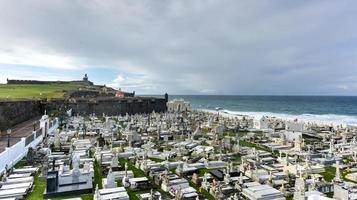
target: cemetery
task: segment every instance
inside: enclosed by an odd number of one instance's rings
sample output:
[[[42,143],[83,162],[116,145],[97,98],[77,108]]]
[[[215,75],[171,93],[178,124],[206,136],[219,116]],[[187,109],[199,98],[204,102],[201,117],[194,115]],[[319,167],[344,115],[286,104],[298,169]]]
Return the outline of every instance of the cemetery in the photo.
[[[169,104],[173,107],[168,112],[114,116],[90,114],[89,116],[69,114],[61,120],[44,115],[39,121],[40,127],[39,131],[34,131],[30,139],[25,138],[6,150],[6,158],[4,153],[0,154],[0,159],[5,160],[0,165],[2,173],[0,192],[0,199],[94,199],[98,200],[121,199],[182,199],[186,200],[207,199],[250,199],[254,200],[277,199],[305,199],[309,197],[324,199],[353,199],[357,191],[356,176],[357,154],[356,129],[349,127],[331,127],[291,121],[287,122],[274,118],[251,118],[235,116],[227,116],[217,113],[190,109],[187,102],[180,101]],[[325,131],[314,132],[317,127]],[[181,110],[179,104],[184,104],[185,109]],[[317,141],[311,134],[322,139]]]

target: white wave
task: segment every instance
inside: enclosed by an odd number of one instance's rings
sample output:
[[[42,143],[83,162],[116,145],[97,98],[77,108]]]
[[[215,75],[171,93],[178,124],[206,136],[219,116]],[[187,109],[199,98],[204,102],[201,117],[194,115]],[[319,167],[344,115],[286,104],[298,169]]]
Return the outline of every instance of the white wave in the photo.
[[[330,124],[335,125],[339,125],[343,124],[344,125],[357,126],[357,116],[342,115],[332,114],[303,114],[297,115],[280,113],[266,112],[244,112],[238,111],[222,110],[223,114],[224,113],[235,115],[242,115],[254,117],[263,116],[267,116],[274,117],[286,120],[293,120],[297,119],[298,121],[307,122],[311,122],[330,125]]]

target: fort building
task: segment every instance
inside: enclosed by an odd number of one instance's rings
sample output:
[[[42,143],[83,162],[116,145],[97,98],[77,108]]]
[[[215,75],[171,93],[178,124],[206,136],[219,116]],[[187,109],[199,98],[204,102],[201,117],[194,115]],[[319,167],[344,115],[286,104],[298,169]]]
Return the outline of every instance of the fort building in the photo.
[[[12,79],[7,79],[7,84],[74,84],[87,85],[89,86],[94,85],[93,82],[89,81],[87,74],[85,74],[82,80],[64,81],[49,81],[31,80],[19,80],[15,79],[11,80]]]
[[[41,100],[29,99],[16,100],[8,99],[0,100],[0,130],[4,131],[8,128],[20,123],[41,115],[46,111],[49,112],[54,110],[56,111],[65,112],[71,110],[74,115],[78,114],[85,115],[95,114],[99,116],[104,114],[109,115],[118,115],[133,114],[157,112],[165,112],[167,108],[168,95],[166,93],[163,98],[151,97],[145,97],[135,96],[135,92],[130,93],[104,86],[93,85],[93,82],[89,81],[87,74],[85,74],[82,80],[68,81],[49,81],[27,80],[8,80],[7,84],[68,84],[73,83],[82,85],[84,86],[76,90],[68,90],[62,99],[39,99]]]

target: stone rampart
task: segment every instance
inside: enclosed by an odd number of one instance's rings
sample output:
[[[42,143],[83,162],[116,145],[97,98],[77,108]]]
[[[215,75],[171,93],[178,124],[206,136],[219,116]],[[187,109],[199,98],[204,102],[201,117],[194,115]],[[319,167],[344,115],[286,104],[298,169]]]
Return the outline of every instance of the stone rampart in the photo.
[[[0,130],[5,130],[10,127],[38,116],[41,114],[41,105],[39,101],[33,100],[23,100],[19,101],[0,101]]]
[[[72,108],[73,113],[76,114],[86,115],[95,113],[97,115],[102,115],[103,113],[107,115],[119,115],[144,113],[159,112],[165,112],[167,109],[167,98],[141,97],[126,97],[122,98],[116,97],[99,97],[97,98],[80,98],[65,100],[51,100],[47,101],[35,100],[9,101],[0,101],[0,130],[5,130],[19,123],[26,121],[42,114],[43,114],[46,109],[48,113],[52,110],[60,110],[65,111]]]

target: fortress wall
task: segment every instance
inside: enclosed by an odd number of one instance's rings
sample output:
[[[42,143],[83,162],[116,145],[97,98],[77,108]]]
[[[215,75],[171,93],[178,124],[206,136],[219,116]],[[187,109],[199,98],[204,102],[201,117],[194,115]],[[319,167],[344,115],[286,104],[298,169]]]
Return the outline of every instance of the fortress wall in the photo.
[[[4,130],[17,124],[30,119],[44,113],[46,109],[48,114],[50,110],[59,109],[65,111],[72,108],[74,114],[82,114],[86,115],[94,113],[98,116],[104,113],[107,115],[118,115],[146,113],[157,112],[164,112],[167,110],[166,99],[154,98],[147,98],[135,97],[133,98],[108,98],[100,99],[96,98],[90,99],[79,99],[75,102],[69,102],[62,100],[53,100],[45,102],[33,100],[23,101],[4,101],[0,102],[0,130]]]
[[[5,130],[15,125],[28,120],[35,117],[39,116],[41,113],[41,109],[40,102],[35,100],[25,100],[21,101],[0,101],[0,130]]]
[[[104,113],[108,115],[125,115],[126,113],[130,114],[145,113],[150,113],[154,111],[157,112],[162,112],[166,111],[166,99],[148,98],[133,98],[117,99],[109,98],[111,99],[100,100],[94,101],[96,102],[90,101],[78,101],[75,103],[70,103],[69,106],[73,109],[74,113],[85,114],[89,114],[94,113],[97,115],[101,115]]]
[[[9,80],[8,78],[7,83],[8,84],[66,84],[70,82],[62,81],[46,81],[30,80]]]
[[[80,80],[72,81],[48,81],[30,80],[13,80],[7,79],[7,84],[13,84],[11,85],[18,84],[72,84],[70,83],[74,84],[89,85],[93,85],[93,82],[89,81]]]

